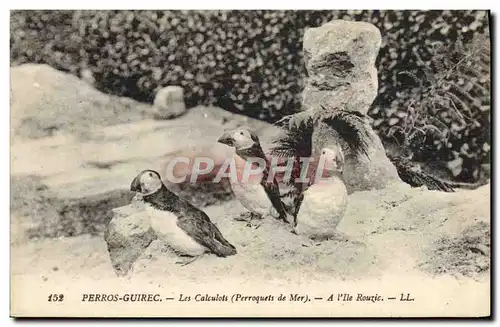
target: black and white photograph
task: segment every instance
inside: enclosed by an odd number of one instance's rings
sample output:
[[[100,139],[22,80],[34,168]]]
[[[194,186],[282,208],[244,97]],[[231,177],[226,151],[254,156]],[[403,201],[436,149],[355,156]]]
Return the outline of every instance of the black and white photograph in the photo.
[[[127,10],[11,10],[10,15],[10,82],[10,316],[14,318],[67,317],[107,317],[352,318],[367,317],[483,318],[491,316],[491,103],[493,13],[489,10],[326,10],[147,9]]]

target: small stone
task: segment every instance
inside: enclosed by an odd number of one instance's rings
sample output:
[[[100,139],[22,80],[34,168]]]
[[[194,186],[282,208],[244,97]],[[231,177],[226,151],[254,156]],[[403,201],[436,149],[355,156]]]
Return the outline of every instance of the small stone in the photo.
[[[161,88],[156,94],[154,101],[154,110],[155,108],[154,117],[157,119],[172,119],[178,117],[182,115],[186,112],[186,108],[184,100],[184,91],[182,87],[178,86],[166,86],[168,87]]]
[[[95,79],[91,70],[86,68],[84,70],[83,68],[80,74],[83,81],[92,86],[96,85],[95,84]]]

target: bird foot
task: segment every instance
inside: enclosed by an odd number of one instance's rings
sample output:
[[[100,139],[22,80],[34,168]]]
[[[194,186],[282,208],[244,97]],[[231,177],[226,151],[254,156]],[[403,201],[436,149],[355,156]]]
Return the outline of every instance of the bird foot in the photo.
[[[254,229],[258,229],[261,225],[261,223],[259,222],[251,221],[246,224],[246,227],[249,227]]]
[[[235,217],[234,216],[234,220],[239,221],[243,221],[248,222],[252,217],[252,213],[248,212],[243,212],[245,213],[241,213],[239,216]]]
[[[251,213],[251,216],[249,221],[246,226],[254,229],[258,229],[261,225],[262,219],[263,217],[257,214],[253,213]]]
[[[197,257],[193,257],[186,260],[177,261],[174,263],[181,265],[181,266],[185,266],[193,262],[199,258],[199,256],[195,256]]]
[[[261,224],[262,216],[259,215],[251,212],[247,212],[240,214],[240,216],[233,218],[238,221],[242,221],[247,222],[246,227],[250,227],[254,229],[258,229],[259,228]]]

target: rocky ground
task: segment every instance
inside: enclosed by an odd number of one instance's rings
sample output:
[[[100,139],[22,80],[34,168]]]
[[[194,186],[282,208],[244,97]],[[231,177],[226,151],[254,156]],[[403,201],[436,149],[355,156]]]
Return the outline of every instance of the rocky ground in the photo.
[[[34,288],[48,292],[67,291],[70,287],[80,289],[116,287],[123,289],[160,290],[176,294],[191,288],[217,285],[250,290],[279,290],[290,286],[322,293],[341,285],[379,293],[396,286],[398,294],[408,287],[416,292],[422,309],[420,315],[430,312],[440,315],[482,315],[488,313],[490,260],[490,184],[474,190],[445,193],[410,187],[399,182],[382,190],[356,192],[350,195],[348,211],[337,229],[346,237],[315,244],[290,233],[288,229],[274,221],[267,221],[256,231],[232,219],[244,210],[225,185],[199,192],[179,188],[175,191],[189,198],[206,211],[222,232],[238,248],[238,255],[223,259],[208,255],[186,266],[175,265],[176,256],[156,240],[136,263],[128,276],[119,278],[114,274],[102,234],[111,217],[111,209],[128,204],[132,195],[128,190],[132,178],[142,169],[160,169],[168,158],[179,152],[209,152],[216,155],[225,151],[213,144],[223,130],[249,124],[267,141],[279,132],[273,127],[258,121],[227,113],[217,108],[194,107],[178,119],[160,122],[149,117],[151,107],[101,94],[77,79],[44,66],[27,65],[12,69],[11,199],[11,272],[14,300],[24,298],[18,311],[29,310],[37,296],[29,296]],[[425,292],[438,291],[448,299],[446,308]],[[367,307],[365,313],[374,315],[391,312]],[[286,315],[290,308],[284,307],[278,313]],[[326,308],[318,303],[317,308],[331,314]],[[178,308],[179,315],[190,313]],[[96,315],[101,309],[93,308]],[[267,314],[257,310],[255,314]]]

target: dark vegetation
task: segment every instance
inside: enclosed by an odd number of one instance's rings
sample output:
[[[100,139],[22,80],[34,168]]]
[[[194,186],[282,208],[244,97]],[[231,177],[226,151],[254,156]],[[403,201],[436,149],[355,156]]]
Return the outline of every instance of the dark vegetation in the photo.
[[[126,96],[145,102],[152,102],[157,88],[168,85],[179,85],[185,88],[186,105],[210,104],[272,122],[299,109],[303,78],[306,74],[303,62],[302,39],[305,28],[318,26],[332,19],[341,19],[372,22],[381,30],[383,40],[377,61],[379,80],[379,95],[369,111],[375,129],[384,141],[395,143],[418,161],[449,161],[459,159],[463,162],[458,180],[472,182],[479,178],[481,164],[489,163],[490,147],[490,49],[488,12],[474,11],[193,11],[12,11],[11,16],[11,65],[29,62],[43,63],[85,78],[92,76],[96,88],[107,93]]]

